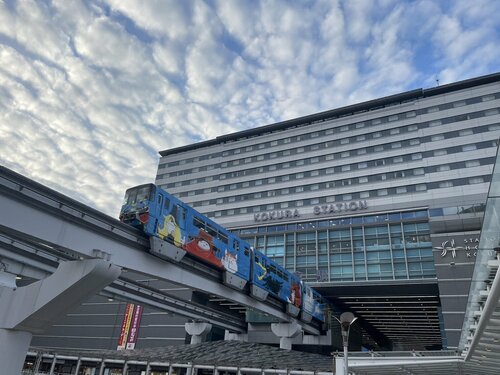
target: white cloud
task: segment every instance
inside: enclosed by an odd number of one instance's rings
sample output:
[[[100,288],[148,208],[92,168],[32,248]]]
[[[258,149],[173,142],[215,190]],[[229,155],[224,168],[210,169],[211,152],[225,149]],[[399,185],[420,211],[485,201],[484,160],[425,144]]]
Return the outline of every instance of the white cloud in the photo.
[[[157,36],[165,36],[173,40],[184,39],[189,33],[191,25],[192,15],[192,1],[160,0],[137,1],[131,0],[107,0],[112,9],[125,15],[137,24],[137,26]]]
[[[88,63],[97,65],[102,68],[117,69],[132,74],[137,74],[145,70],[146,67],[150,65],[146,57],[145,47],[134,37],[127,33],[122,26],[104,17],[101,17],[96,19],[84,29],[80,30],[75,36],[75,46],[78,53],[88,60]]]

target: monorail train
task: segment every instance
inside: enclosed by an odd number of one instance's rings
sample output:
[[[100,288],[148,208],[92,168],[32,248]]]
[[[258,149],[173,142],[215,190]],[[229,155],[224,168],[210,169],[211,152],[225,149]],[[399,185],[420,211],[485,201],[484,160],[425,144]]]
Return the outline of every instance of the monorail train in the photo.
[[[260,252],[254,249],[246,242],[154,184],[147,184],[127,189],[119,220],[140,229],[153,239],[169,242],[194,257],[223,271],[228,277],[224,280],[240,280],[238,289],[245,289],[247,284],[251,295],[260,300],[265,300],[269,294],[286,303],[288,313],[294,316],[301,314],[301,319],[309,321],[313,318],[321,322],[325,322],[324,304],[319,293],[301,281],[300,277],[292,273]]]

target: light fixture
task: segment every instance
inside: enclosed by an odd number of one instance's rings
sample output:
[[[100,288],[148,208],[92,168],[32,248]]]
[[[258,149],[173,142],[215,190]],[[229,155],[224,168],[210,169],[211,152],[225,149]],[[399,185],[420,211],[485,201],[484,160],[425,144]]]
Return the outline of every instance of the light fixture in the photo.
[[[342,336],[344,352],[344,375],[348,375],[348,343],[350,327],[357,319],[352,312],[343,312],[338,319],[334,316],[336,320],[340,323],[341,327]]]

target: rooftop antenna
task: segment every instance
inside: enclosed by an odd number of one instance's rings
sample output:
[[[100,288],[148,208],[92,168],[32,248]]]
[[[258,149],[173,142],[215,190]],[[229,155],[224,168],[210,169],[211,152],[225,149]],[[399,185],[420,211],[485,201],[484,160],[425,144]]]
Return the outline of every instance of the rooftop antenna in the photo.
[[[439,86],[439,77],[437,77],[435,78],[436,82],[436,86]]]

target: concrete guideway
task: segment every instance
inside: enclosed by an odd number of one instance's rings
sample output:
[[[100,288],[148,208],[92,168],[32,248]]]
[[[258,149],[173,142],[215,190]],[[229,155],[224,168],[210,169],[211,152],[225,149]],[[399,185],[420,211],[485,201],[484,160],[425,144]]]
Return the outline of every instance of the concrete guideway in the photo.
[[[206,306],[202,306],[192,301],[181,300],[175,296],[132,280],[127,277],[128,273],[124,273],[115,281],[104,289],[100,294],[112,298],[117,298],[181,315],[191,319],[210,321],[227,330],[234,332],[246,331],[247,326],[244,319]],[[52,246],[48,243],[42,243],[39,239],[29,238],[20,233],[14,233],[0,224],[0,258],[7,269],[10,273],[34,279],[42,279],[53,273],[60,262],[78,259],[79,257],[62,250],[58,252],[54,248],[51,252],[43,249]]]
[[[218,296],[277,318],[283,322],[299,324],[306,333],[320,335],[319,325],[299,321],[286,314],[281,308],[265,302],[258,301],[248,295],[223,284],[218,280],[208,278],[200,272],[181,263],[165,261],[153,256],[147,252],[149,242],[137,231],[112,218],[15,173],[0,166],[0,205],[3,209],[0,213],[0,226],[22,233],[43,243],[53,244],[85,258],[100,256],[124,268],[155,276],[208,294]]]
[[[0,344],[0,362],[2,366],[2,374],[9,375],[18,375],[21,371],[28,348],[33,334],[43,332],[45,328],[55,323],[63,315],[89,297],[93,295],[118,278],[121,272],[121,268],[101,259],[91,259],[79,261],[62,263],[53,275],[25,287],[13,288],[11,284],[0,286]]]

